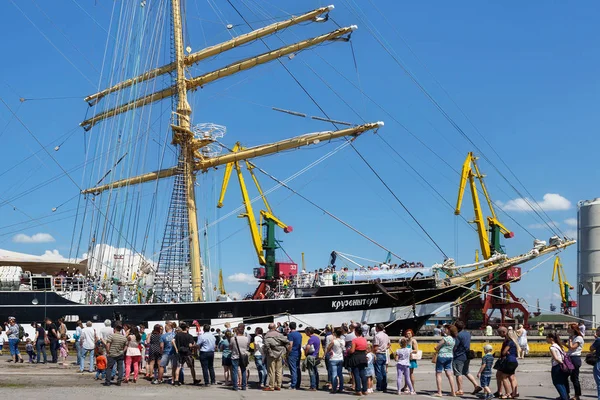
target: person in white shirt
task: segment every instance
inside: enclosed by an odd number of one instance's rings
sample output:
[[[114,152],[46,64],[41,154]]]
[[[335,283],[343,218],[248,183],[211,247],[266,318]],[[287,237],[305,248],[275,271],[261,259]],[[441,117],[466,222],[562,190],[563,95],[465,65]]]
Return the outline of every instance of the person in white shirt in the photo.
[[[3,355],[3,349],[4,343],[8,341],[6,334],[5,335],[4,331],[0,331],[0,355]]]
[[[267,369],[265,364],[266,360],[264,356],[265,355],[263,349],[264,344],[263,333],[263,329],[259,327],[255,328],[254,346],[255,350],[254,355],[255,363],[257,370],[259,378],[259,388],[261,389],[267,386],[267,380],[268,376]]]
[[[552,382],[558,392],[560,400],[569,400],[568,392],[566,388],[568,385],[568,375],[562,371],[561,366],[564,362],[564,358],[565,354],[562,348],[562,342],[556,334],[552,333],[549,333],[546,338],[548,344],[550,344],[550,351],[552,359],[551,364],[552,364],[551,373]]]
[[[567,343],[568,354],[573,364],[574,368],[570,375],[570,379],[573,384],[575,393],[574,400],[579,400],[582,393],[580,380],[579,378],[582,362],[581,357],[584,344],[584,338],[582,333],[576,323],[571,323],[568,330],[570,336]],[[566,389],[568,397],[571,398],[569,386],[567,382]]]
[[[106,346],[106,342],[109,336],[113,334],[114,332],[113,328],[111,326],[111,321],[107,319],[107,320],[103,321],[105,326],[100,329],[99,332],[99,341],[100,339],[105,346]]]
[[[97,338],[96,331],[92,326],[92,321],[86,321],[86,327],[81,330],[80,343],[81,351],[79,360],[80,372],[84,372],[85,359],[88,353],[89,355],[89,372],[94,372],[94,350]]]
[[[341,328],[336,328],[333,335],[334,337],[328,344],[325,352],[329,354],[329,360],[331,379],[331,393],[343,392],[343,364],[344,358],[343,353],[345,349],[345,342],[342,338],[343,333]]]

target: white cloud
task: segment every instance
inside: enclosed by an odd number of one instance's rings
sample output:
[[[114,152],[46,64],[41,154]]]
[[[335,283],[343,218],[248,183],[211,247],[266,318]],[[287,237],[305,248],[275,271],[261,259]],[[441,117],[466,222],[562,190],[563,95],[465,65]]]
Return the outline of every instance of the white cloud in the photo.
[[[233,282],[246,283],[250,285],[255,285],[257,282],[257,280],[253,275],[239,272],[241,273],[236,273],[227,277],[227,280]]]
[[[41,258],[48,261],[65,261],[65,262],[69,261],[68,259],[61,255],[57,249],[53,249],[55,250],[46,250],[44,254],[39,257]]]
[[[564,219],[564,223],[569,226],[573,227],[577,227],[578,223],[577,219],[575,218],[569,218],[565,220]]]
[[[506,202],[497,201],[496,204],[506,211],[512,211],[529,212],[534,211],[533,207],[538,210],[540,209],[546,211],[556,211],[567,210],[571,208],[571,202],[560,194],[548,193],[543,196],[543,200],[536,202],[528,198],[519,198],[510,200]]]
[[[55,240],[51,234],[45,233],[37,233],[31,236],[21,233],[19,233],[12,238],[12,241],[16,243],[41,243],[54,242]]]

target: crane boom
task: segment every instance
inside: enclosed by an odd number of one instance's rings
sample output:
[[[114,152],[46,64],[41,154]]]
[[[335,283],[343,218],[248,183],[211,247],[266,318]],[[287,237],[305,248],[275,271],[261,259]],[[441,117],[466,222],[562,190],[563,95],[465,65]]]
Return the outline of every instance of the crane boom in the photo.
[[[477,159],[472,152],[469,152],[463,164],[456,207],[455,210],[455,215],[460,215],[465,190],[468,182],[469,184],[475,216],[473,222],[476,226],[482,254],[484,259],[489,259],[495,251],[500,253],[501,249],[499,236],[500,232],[505,238],[511,238],[515,235],[503,225],[497,218],[493,203],[484,182],[484,175],[481,173],[476,161]],[[478,179],[491,214],[487,219],[488,228],[486,226],[477,188],[477,181]],[[491,241],[488,235],[488,229],[491,233]]]
[[[260,265],[274,268],[274,253],[276,246],[275,239],[271,237],[273,232],[272,226],[276,225],[288,233],[292,231],[292,227],[284,223],[273,215],[272,210],[253,171],[254,165],[248,161],[244,160],[254,182],[267,210],[260,210],[260,223],[257,222],[248,191],[242,172],[240,164],[240,160],[234,158],[227,164],[217,207],[222,208],[224,197],[229,183],[232,170],[235,168],[237,175],[243,202],[245,209],[245,213],[239,215],[239,217],[246,218],[249,226],[253,245]],[[267,225],[271,232],[267,232],[267,236],[264,240],[260,231],[263,222]],[[242,152],[245,150],[238,141],[232,150],[232,154]]]

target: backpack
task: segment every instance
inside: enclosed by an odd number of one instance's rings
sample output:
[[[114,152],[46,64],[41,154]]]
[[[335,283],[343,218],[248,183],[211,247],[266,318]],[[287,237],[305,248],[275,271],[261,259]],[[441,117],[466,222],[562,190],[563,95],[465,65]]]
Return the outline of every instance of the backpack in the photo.
[[[18,337],[20,340],[24,338],[25,334],[24,328],[20,325],[18,325],[19,332],[18,333]]]
[[[571,374],[574,370],[575,368],[569,355],[565,353],[564,352],[561,347],[560,351],[563,356],[563,363],[559,364],[560,366],[561,371],[566,374]]]

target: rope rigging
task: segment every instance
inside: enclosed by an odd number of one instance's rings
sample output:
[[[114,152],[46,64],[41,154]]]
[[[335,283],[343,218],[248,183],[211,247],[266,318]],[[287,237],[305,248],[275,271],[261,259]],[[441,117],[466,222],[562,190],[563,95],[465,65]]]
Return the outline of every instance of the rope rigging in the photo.
[[[433,243],[435,246],[441,253],[444,257],[449,258],[446,254],[425,228],[410,211],[381,176],[358,150],[350,140],[346,139],[354,151],[367,166],[401,206],[409,215],[417,225]],[[279,58],[278,62],[282,65],[285,70],[319,110],[330,120],[332,119],[328,114],[312,95],[308,91],[304,86]],[[249,28],[254,29],[252,26],[236,7],[232,4],[231,0],[227,0],[230,5],[242,19]],[[271,50],[268,44],[262,39],[260,39],[267,48]],[[336,129],[340,129],[336,124],[332,122],[332,124]]]
[[[531,201],[520,192],[508,179],[474,141],[463,130],[458,124],[445,110],[427,89],[423,86],[412,72],[403,63],[384,41],[377,28],[372,25],[366,16],[362,17],[364,14],[357,3],[352,0],[343,0],[347,3],[348,8],[353,15],[364,23],[368,31],[383,49],[404,72],[417,87],[451,125],[465,140],[473,146],[477,151],[494,169],[503,180],[521,197],[540,219],[550,230],[554,234],[560,233],[564,236],[561,231],[552,220],[540,206],[537,201],[533,200],[535,206],[531,204]],[[508,169],[516,177],[515,175],[485,138],[485,141]],[[517,180],[525,189],[528,194],[533,197],[517,177]],[[540,210],[547,218],[546,220],[540,214]],[[352,1],[355,5],[356,9],[349,3]],[[484,136],[475,128],[482,137]]]

